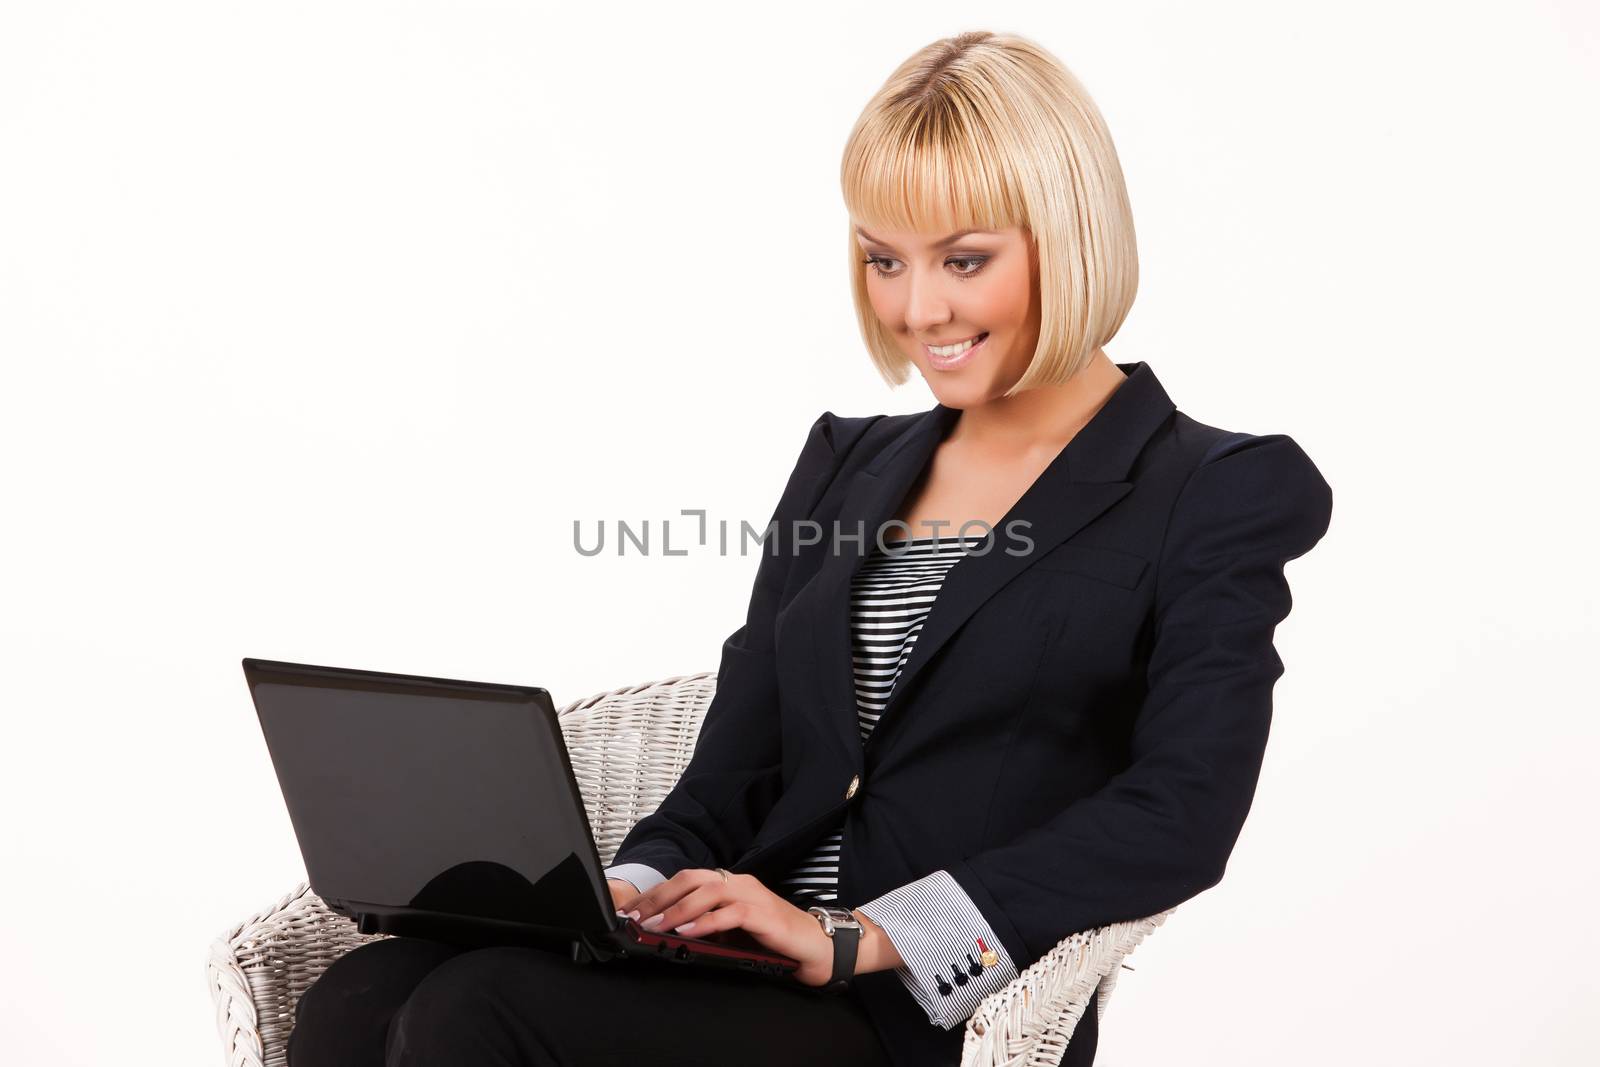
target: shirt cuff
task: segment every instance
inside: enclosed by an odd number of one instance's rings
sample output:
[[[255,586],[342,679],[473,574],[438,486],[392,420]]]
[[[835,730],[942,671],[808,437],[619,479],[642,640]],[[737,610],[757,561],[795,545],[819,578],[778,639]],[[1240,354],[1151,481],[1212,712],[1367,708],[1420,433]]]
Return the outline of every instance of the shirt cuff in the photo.
[[[641,894],[666,880],[665,876],[653,867],[639,863],[624,863],[616,866],[604,868],[603,873],[606,878],[616,878],[629,882]]]
[[[947,871],[941,869],[887,893],[856,909],[881,927],[905,963],[894,970],[934,1024],[948,1030],[965,1023],[985,998],[1001,990],[1018,977],[1016,966],[975,903]]]

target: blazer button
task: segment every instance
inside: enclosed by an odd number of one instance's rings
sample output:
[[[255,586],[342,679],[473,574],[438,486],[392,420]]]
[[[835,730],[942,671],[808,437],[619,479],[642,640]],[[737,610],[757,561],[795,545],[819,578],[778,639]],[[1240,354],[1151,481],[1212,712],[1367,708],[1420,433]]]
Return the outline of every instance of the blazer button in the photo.
[[[844,798],[847,800],[851,799],[857,792],[860,780],[859,775],[854,775],[850,781],[844,794]]]

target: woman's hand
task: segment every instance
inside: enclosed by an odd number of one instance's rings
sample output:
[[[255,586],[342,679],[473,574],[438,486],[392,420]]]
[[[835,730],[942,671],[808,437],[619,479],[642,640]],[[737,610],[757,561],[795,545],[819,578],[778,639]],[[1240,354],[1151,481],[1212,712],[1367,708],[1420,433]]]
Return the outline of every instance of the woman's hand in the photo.
[[[646,929],[703,938],[718,932],[736,928],[744,930],[767,949],[800,962],[795,978],[806,986],[823,986],[831,977],[834,953],[831,941],[815,917],[767,888],[753,875],[731,872],[725,881],[717,870],[688,867],[640,896],[630,892],[619,895],[617,880],[609,883],[619,911],[630,914]]]

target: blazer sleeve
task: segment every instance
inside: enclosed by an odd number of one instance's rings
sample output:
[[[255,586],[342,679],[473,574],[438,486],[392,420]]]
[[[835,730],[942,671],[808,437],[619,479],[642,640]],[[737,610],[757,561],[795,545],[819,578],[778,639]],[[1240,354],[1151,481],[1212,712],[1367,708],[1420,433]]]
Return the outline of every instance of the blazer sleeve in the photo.
[[[1309,551],[1325,534],[1331,519],[1331,489],[1306,453],[1287,435],[1233,435],[1217,443],[1191,476],[1174,504],[1156,572],[1154,626],[1144,696],[1132,730],[1130,765],[1101,788],[1011,841],[948,865],[951,876],[971,896],[1020,968],[1030,965],[1071,933],[1166,911],[1219,882],[1252,802],[1272,716],[1272,690],[1284,667],[1273,645],[1274,630],[1292,607],[1283,565]]]
[[[793,559],[793,522],[806,518],[835,466],[835,415],[825,411],[813,424],[769,523],[744,624],[723,642],[715,693],[707,710],[689,764],[656,811],[636,822],[619,847],[611,866],[638,864],[652,868],[664,879],[685,868],[726,866],[745,851],[781,793],[781,730],[774,651],[775,616]]]

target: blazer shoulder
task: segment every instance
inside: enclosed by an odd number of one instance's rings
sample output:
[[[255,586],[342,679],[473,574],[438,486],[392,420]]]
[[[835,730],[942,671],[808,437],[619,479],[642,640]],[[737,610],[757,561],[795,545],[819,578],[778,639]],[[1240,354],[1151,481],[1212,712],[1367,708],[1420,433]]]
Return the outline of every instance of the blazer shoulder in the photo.
[[[842,416],[829,410],[822,413],[815,422],[815,428],[828,443],[835,457],[841,464],[853,454],[857,454],[857,462],[863,462],[910,429],[918,417],[918,413],[896,415],[880,414],[857,416]]]
[[[1294,438],[1284,433],[1257,433],[1226,429],[1200,422],[1180,410],[1175,413],[1170,432],[1171,443],[1189,474],[1233,456],[1256,450],[1265,450],[1251,460],[1322,482],[1322,475],[1308,454]]]
[[[808,516],[829,485],[837,479],[851,461],[852,454],[871,450],[862,448],[863,441],[885,416],[842,416],[828,410],[821,413],[812,423],[779,502],[777,515]]]
[[[1179,501],[1189,500],[1188,507],[1230,517],[1241,511],[1274,510],[1316,530],[1309,543],[1313,543],[1327,530],[1331,517],[1333,491],[1317,466],[1296,440],[1286,433],[1253,433],[1210,426],[1178,412],[1171,432],[1184,469]]]

